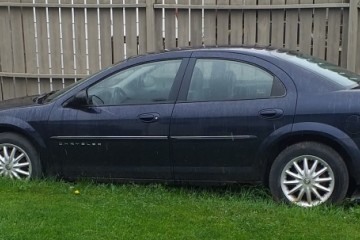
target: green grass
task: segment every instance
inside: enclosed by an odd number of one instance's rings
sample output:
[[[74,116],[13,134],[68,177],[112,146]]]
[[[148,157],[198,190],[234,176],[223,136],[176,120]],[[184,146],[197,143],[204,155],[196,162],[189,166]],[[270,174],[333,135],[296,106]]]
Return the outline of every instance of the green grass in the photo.
[[[50,180],[46,180],[25,182],[0,179],[0,239],[117,239],[272,239],[360,239],[360,206],[352,205],[348,203],[340,206],[324,206],[308,209],[274,203],[266,190],[260,187],[214,188],[190,188],[172,187],[160,185],[109,185],[83,182],[73,184]],[[80,194],[75,194],[75,190],[79,190]]]

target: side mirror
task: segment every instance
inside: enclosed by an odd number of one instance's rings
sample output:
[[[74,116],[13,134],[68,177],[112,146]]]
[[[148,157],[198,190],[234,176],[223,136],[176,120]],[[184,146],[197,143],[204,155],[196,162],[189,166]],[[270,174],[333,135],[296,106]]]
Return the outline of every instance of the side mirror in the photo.
[[[79,92],[74,96],[70,99],[68,101],[65,105],[66,107],[77,108],[85,107],[85,106],[89,105],[89,102],[87,92],[86,90],[83,90]]]

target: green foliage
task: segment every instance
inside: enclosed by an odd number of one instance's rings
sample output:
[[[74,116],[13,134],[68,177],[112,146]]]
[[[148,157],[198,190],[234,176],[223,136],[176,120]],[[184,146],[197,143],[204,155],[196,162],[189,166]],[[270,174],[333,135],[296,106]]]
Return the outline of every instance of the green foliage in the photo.
[[[12,181],[0,178],[0,239],[97,239],[202,239],[355,239],[360,238],[359,222],[360,218],[360,207],[349,203],[339,206],[321,206],[314,208],[306,209],[273,202],[267,190],[263,188],[250,186],[234,187],[200,188],[179,187],[159,185],[109,184],[98,184],[86,182],[69,183],[51,180],[25,181]]]

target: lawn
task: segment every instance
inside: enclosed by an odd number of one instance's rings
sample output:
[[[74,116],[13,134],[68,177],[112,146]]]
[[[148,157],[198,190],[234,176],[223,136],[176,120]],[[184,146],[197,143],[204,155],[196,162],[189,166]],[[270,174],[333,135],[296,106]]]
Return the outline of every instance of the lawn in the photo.
[[[157,185],[127,185],[100,184],[85,182],[72,183],[50,180],[44,180],[25,182],[0,179],[0,239],[97,239],[215,239],[360,239],[360,206],[350,203],[346,203],[340,206],[322,206],[310,209],[304,209],[297,207],[274,203],[266,190],[260,187],[206,188],[191,188]]]

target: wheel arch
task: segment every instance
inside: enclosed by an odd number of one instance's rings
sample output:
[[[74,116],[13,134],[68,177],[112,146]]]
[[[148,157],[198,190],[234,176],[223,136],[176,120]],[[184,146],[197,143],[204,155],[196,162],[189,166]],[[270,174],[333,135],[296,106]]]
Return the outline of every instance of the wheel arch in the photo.
[[[18,134],[22,136],[28,140],[36,149],[39,153],[41,156],[42,154],[46,148],[45,142],[44,141],[41,137],[39,133],[30,125],[26,122],[25,122],[20,119],[15,119],[1,118],[0,121],[0,133],[6,132],[10,132]]]
[[[360,160],[355,156],[360,156],[360,152],[357,146],[348,135],[338,129],[334,130],[335,128],[329,125],[327,131],[311,129],[296,129],[288,133],[281,136],[262,147],[258,158],[261,165],[263,181],[268,186],[269,175],[270,169],[276,157],[287,147],[300,142],[308,141],[321,143],[330,147],[337,151],[344,161],[348,170],[351,182],[358,184],[360,183],[360,178],[359,174],[360,170]]]

